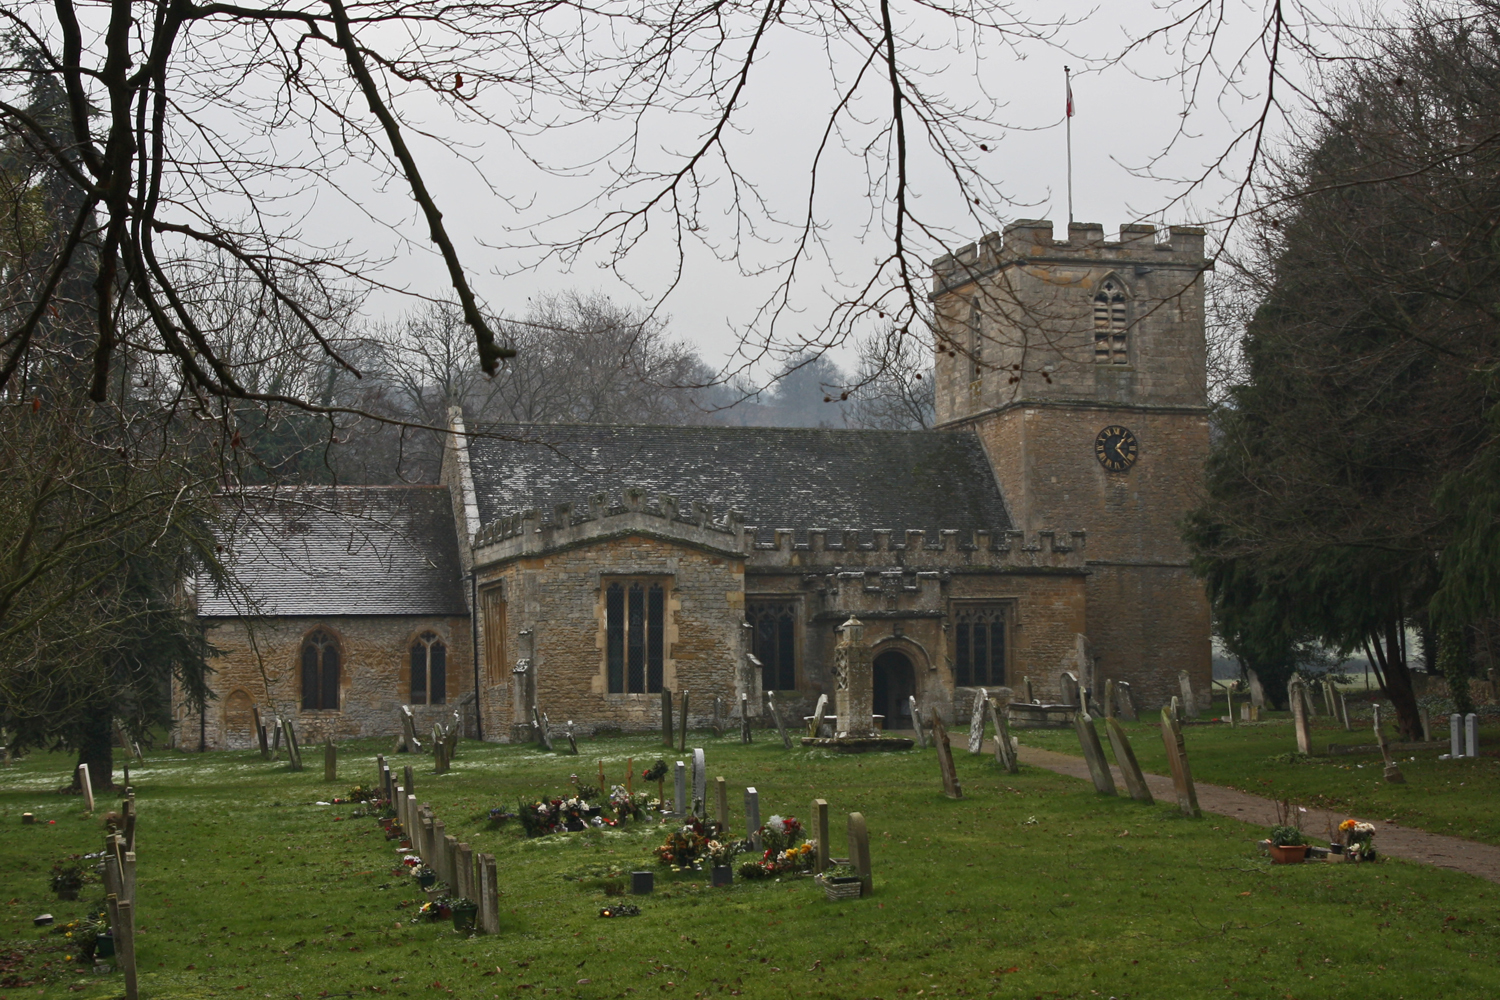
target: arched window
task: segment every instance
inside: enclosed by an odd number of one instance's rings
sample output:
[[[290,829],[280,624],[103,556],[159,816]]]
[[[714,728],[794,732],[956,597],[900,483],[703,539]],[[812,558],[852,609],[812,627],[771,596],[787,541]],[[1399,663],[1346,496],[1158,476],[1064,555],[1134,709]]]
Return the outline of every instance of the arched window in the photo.
[[[1128,316],[1128,300],[1124,284],[1116,277],[1110,276],[1101,283],[1093,301],[1095,358],[1097,364],[1128,364],[1127,336]]]
[[[433,632],[424,632],[414,642],[411,648],[410,691],[410,704],[443,704],[446,696],[446,649],[440,638]]]
[[[605,589],[607,690],[610,694],[633,693],[656,693],[662,691],[664,667],[665,588],[662,581],[625,579],[609,583]]]
[[[753,627],[752,638],[753,654],[761,663],[763,690],[796,690],[796,659],[795,626],[796,605],[790,602],[752,602],[747,605],[746,621]]]
[[[309,710],[327,709],[336,711],[339,707],[340,669],[340,651],[336,640],[326,630],[318,629],[304,639],[301,655],[302,690],[302,708]]]

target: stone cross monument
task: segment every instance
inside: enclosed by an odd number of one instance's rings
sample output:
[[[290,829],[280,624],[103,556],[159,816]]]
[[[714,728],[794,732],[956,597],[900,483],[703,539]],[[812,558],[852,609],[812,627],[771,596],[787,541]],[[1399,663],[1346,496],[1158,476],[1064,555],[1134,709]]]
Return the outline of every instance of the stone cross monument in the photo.
[[[871,650],[863,638],[864,624],[852,616],[840,627],[841,637],[835,649],[835,668],[837,679],[836,736],[870,737],[876,735],[873,723],[873,682]]]

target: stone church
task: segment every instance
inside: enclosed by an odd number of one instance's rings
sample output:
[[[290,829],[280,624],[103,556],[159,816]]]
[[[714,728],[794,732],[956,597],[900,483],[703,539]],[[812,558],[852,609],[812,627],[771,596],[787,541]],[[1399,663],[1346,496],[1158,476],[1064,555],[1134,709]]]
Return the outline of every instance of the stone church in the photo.
[[[459,714],[470,736],[502,741],[530,739],[534,711],[583,735],[659,728],[662,690],[690,693],[692,725],[763,710],[767,694],[797,718],[832,689],[836,627],[857,615],[873,652],[875,710],[888,730],[909,727],[911,700],[950,719],[965,713],[979,687],[1015,699],[1026,677],[1040,701],[1059,701],[1065,669],[1100,689],[1106,678],[1129,682],[1141,708],[1161,704],[1177,691],[1180,670],[1203,692],[1210,680],[1210,611],[1176,524],[1198,497],[1209,440],[1205,377],[1202,229],[1127,225],[1110,241],[1099,225],[1073,224],[1062,241],[1047,222],[1019,221],[934,263],[936,429],[923,431],[577,425],[475,425],[453,411],[441,487],[317,487],[252,494],[229,545],[242,570],[236,593],[199,592],[196,609],[219,655],[208,709],[178,716],[180,746],[250,746],[252,705],[296,719],[305,739],[395,734],[400,705],[410,706],[421,727]]]

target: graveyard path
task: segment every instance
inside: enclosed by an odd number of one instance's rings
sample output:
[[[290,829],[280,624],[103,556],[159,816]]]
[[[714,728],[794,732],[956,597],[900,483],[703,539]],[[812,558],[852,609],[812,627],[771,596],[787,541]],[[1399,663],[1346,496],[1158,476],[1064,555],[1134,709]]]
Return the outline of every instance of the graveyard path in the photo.
[[[1377,849],[1392,856],[1462,872],[1500,883],[1500,847],[1424,831],[1372,819],[1377,829]],[[1275,803],[1271,800],[1222,786],[1198,782],[1196,788],[1199,804],[1203,811],[1270,828],[1276,821]],[[1087,765],[1083,758],[1022,745],[1018,751],[1021,762],[1087,781],[1091,781]],[[1348,814],[1309,809],[1304,820],[1305,830],[1318,831],[1341,822]],[[1175,791],[1171,777],[1145,774],[1148,786],[1158,802],[1175,802]],[[1118,767],[1111,767],[1116,783],[1123,793],[1124,781]],[[993,740],[987,740],[985,752],[994,754]]]

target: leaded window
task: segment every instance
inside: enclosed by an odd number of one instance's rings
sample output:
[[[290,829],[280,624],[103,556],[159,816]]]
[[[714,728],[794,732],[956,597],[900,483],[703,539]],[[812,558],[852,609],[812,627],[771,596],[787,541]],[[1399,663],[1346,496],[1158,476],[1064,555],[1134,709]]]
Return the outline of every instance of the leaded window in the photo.
[[[666,589],[662,582],[647,580],[616,580],[605,587],[606,637],[606,664],[609,693],[659,693],[663,686]]]
[[[752,627],[753,654],[761,663],[763,690],[796,690],[796,645],[795,638],[796,604],[792,602],[765,602],[757,601],[747,604],[747,621]]]
[[[318,629],[306,637],[302,646],[301,657],[302,708],[306,710],[337,710],[339,706],[340,668],[340,650],[336,640],[326,630]]]
[[[957,686],[1005,686],[1006,626],[1006,607],[999,605],[989,606],[962,606],[955,610],[954,671]]]
[[[425,632],[414,641],[410,651],[411,662],[410,677],[410,704],[443,704],[446,697],[446,647],[435,633]]]
[[[1128,324],[1128,300],[1123,283],[1117,278],[1111,277],[1102,282],[1093,300],[1095,359],[1098,364],[1128,364],[1127,328]]]

